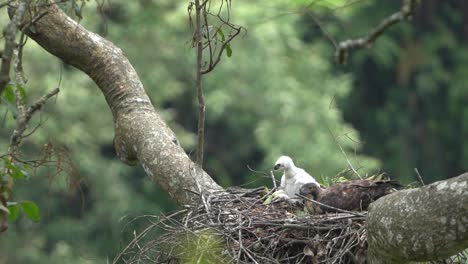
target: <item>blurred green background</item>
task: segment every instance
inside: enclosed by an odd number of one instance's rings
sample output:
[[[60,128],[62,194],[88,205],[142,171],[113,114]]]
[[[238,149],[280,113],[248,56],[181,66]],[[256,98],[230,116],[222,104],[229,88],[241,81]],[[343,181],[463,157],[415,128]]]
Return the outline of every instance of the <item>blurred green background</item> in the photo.
[[[223,186],[242,185],[249,187],[272,184],[269,178],[248,169],[268,172],[279,155],[287,154],[313,175],[325,181],[340,175],[355,177],[349,172],[348,159],[362,175],[383,171],[406,184],[417,181],[414,167],[418,169],[426,183],[455,176],[468,170],[468,4],[463,1],[424,0],[412,22],[398,24],[382,35],[371,49],[352,52],[347,66],[337,66],[333,60],[334,48],[313,20],[319,19],[323,27],[338,40],[361,36],[387,16],[400,8],[400,1],[358,1],[343,8],[319,1],[305,9],[308,1],[262,1],[234,0],[231,21],[248,29],[232,43],[232,58],[224,56],[218,67],[204,79],[207,105],[205,169]],[[28,179],[15,184],[14,200],[33,200],[41,208],[41,221],[35,224],[21,216],[0,239],[0,263],[102,263],[112,259],[142,223],[128,221],[139,215],[164,213],[177,209],[175,203],[149,180],[140,167],[128,167],[117,160],[112,146],[113,132],[112,116],[101,93],[87,76],[57,59],[29,40],[24,51],[24,67],[29,80],[25,88],[30,101],[60,84],[61,91],[57,99],[49,102],[42,113],[33,119],[32,125],[42,124],[35,134],[24,141],[23,156],[31,159],[40,156],[45,146],[53,147],[58,161],[29,172]],[[134,66],[155,106],[176,133],[187,152],[194,157],[197,121],[194,52],[190,43],[192,35],[187,14],[188,1],[156,0],[87,2],[80,23],[90,30],[101,34],[121,48]],[[4,105],[0,105],[0,151],[5,152],[15,122]],[[8,22],[5,7],[0,12],[0,28]]]

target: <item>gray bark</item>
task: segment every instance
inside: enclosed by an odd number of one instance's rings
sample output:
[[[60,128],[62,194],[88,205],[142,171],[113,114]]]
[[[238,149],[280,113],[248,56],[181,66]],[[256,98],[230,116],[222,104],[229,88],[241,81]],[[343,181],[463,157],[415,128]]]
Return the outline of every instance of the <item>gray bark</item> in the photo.
[[[34,18],[46,12],[44,16],[34,23],[35,27],[34,32],[25,29],[26,34],[33,39],[47,51],[89,75],[99,87],[112,111],[115,128],[114,146],[120,159],[127,164],[135,164],[139,162],[150,177],[180,204],[188,204],[194,196],[186,190],[198,192],[200,190],[209,191],[222,189],[204,171],[191,161],[179,144],[175,135],[155,110],[143,87],[136,72],[121,50],[108,41],[96,34],[88,31],[61,11],[56,4],[41,4],[40,7],[32,8],[22,23],[26,25]]]
[[[368,240],[369,247],[368,256],[370,263],[404,263],[412,261],[426,261],[446,258],[468,248],[468,172],[457,177],[444,181],[438,182],[419,188],[400,191],[384,197],[371,204],[369,211],[367,224]]]

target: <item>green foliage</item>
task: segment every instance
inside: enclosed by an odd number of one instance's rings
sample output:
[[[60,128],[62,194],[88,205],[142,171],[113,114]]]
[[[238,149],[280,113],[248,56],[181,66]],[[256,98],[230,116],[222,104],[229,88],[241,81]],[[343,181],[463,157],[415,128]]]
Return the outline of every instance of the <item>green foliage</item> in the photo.
[[[350,0],[317,0],[313,1],[307,0],[291,0],[290,3],[301,7],[307,6],[308,7],[315,7],[313,8],[319,7],[323,7],[331,9],[342,7],[349,5]]]
[[[38,206],[33,202],[29,201],[25,201],[27,202],[21,202],[19,203],[23,212],[30,220],[35,221],[39,221],[40,219],[40,215]]]
[[[17,115],[17,111],[15,106],[15,102],[14,89],[12,83],[8,84],[0,97],[0,105],[4,104],[8,107],[7,108],[11,113],[14,119]]]
[[[13,204],[8,205],[9,219],[10,222],[15,222],[17,219],[19,215],[19,207],[17,203],[13,203]]]
[[[230,44],[227,44],[225,48],[226,49],[226,53],[227,57],[231,57],[232,55],[232,49]]]
[[[176,250],[180,256],[184,264],[193,264],[230,263],[230,259],[226,256],[222,254],[222,251],[225,250],[224,246],[224,242],[223,238],[214,232],[207,230],[202,230],[195,233],[188,233],[187,236],[176,238],[180,240],[180,246]]]
[[[9,83],[5,88],[4,92],[3,90],[2,98],[4,99],[11,104],[14,105],[15,101],[14,88],[13,84]]]
[[[38,207],[34,202],[28,201],[24,201],[20,202],[8,202],[9,220],[11,222],[15,222],[17,219],[19,215],[20,209],[21,209],[27,218],[33,221],[38,222],[40,219],[40,211]]]
[[[3,171],[8,171],[7,176],[11,177],[14,179],[22,179],[26,178],[27,174],[26,170],[23,170],[29,166],[19,164],[12,162],[11,161],[9,158],[3,158],[2,160],[4,164],[3,163],[3,168],[0,167]],[[2,172],[0,175],[1,175],[4,173]]]

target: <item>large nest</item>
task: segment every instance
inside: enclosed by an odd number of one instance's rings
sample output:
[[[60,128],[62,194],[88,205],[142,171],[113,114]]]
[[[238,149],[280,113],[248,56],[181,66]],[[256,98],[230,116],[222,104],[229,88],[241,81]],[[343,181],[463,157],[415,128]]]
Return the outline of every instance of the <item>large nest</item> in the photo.
[[[139,234],[133,240],[116,259],[122,259],[124,263],[364,263],[367,248],[365,226],[365,213],[341,213],[322,215],[306,215],[301,204],[294,204],[284,201],[272,202],[265,205],[265,200],[271,193],[262,188],[250,190],[233,188],[226,191],[200,197],[202,202],[170,215],[153,218],[152,224]],[[147,237],[149,233],[155,229],[163,229],[168,231],[157,239]]]
[[[200,195],[200,202],[167,216],[148,216],[137,218],[150,220],[140,233],[134,233],[134,238],[115,259],[113,263],[276,263],[365,263],[367,248],[367,241],[365,223],[367,212],[351,212],[316,215],[305,214],[301,204],[292,204],[286,201],[266,202],[274,190],[268,192],[265,187],[251,190],[236,188],[232,188],[225,191],[208,195]],[[466,263],[466,256],[460,254],[451,258],[433,263]]]

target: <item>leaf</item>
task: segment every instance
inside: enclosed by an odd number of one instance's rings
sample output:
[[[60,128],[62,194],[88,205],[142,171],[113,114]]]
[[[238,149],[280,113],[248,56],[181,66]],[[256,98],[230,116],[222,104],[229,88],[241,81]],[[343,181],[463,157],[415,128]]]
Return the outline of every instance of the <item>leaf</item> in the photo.
[[[227,44],[225,50],[226,48],[226,51],[227,57],[231,57],[232,55],[232,50],[230,44]]]
[[[263,203],[263,205],[267,205],[271,203],[273,199],[273,195],[269,195],[265,200]]]
[[[12,114],[13,118],[16,119],[17,115],[17,111],[14,105],[7,101],[4,97],[0,97],[0,101],[6,104],[8,109]]]
[[[23,171],[13,163],[6,163],[5,166],[7,168],[10,170],[10,174],[9,174],[12,178],[17,179],[22,179],[26,177],[25,172]]]
[[[19,215],[19,209],[18,204],[13,204],[8,206],[9,213],[9,217],[8,217],[10,222],[12,222],[16,221]]]
[[[219,28],[218,31],[218,33],[221,37],[222,42],[226,41],[225,40],[225,36],[221,28]]]
[[[25,201],[27,202],[21,202],[21,207],[26,216],[33,221],[34,221],[36,222],[40,220],[39,208],[38,207],[35,203],[30,201]]]
[[[2,95],[3,98],[8,102],[13,105],[15,104],[15,102],[14,87],[12,83],[9,83],[6,87]]]
[[[6,104],[9,111],[12,113],[14,119],[15,118],[16,120],[17,112],[15,105],[15,101],[14,88],[13,83],[8,83],[10,84],[7,84],[5,89],[3,93],[0,97],[0,101]]]

